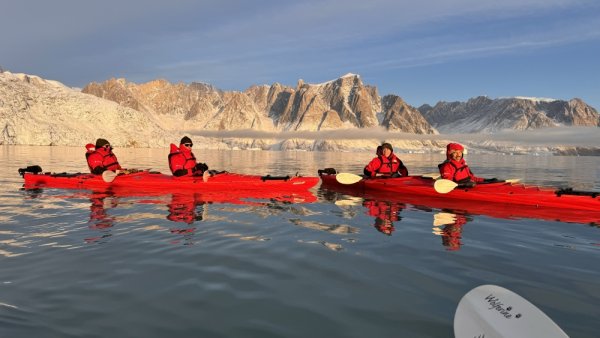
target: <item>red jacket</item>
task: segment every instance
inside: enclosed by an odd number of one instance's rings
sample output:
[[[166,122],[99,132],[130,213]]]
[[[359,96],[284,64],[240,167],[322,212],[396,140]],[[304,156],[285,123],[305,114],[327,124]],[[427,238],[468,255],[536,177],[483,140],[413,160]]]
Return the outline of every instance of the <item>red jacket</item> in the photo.
[[[182,145],[178,147],[171,143],[171,150],[168,159],[169,163],[169,167],[171,171],[174,176],[189,176],[202,174],[202,171],[196,169],[197,162],[195,157],[192,151],[188,148]]]
[[[458,183],[466,179],[468,179],[476,183],[480,183],[484,181],[484,178],[477,177],[471,172],[463,157],[460,161],[458,161],[449,158],[442,163],[438,165],[441,176],[441,178],[451,180]]]
[[[378,174],[389,176],[395,173],[397,173],[403,176],[408,176],[408,171],[400,159],[393,153],[388,157],[381,155],[372,159],[369,164],[365,167],[364,172],[367,175],[374,177]]]
[[[119,163],[115,154],[111,151],[102,147],[94,151],[86,153],[87,160],[88,166],[92,174],[102,174],[104,171],[109,170],[115,171],[116,170],[122,169]]]

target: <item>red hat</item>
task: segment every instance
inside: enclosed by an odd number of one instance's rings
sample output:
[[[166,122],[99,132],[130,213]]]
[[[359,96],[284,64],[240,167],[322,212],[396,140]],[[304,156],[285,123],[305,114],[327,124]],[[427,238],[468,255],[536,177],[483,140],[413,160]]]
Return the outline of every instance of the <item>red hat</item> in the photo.
[[[450,154],[455,151],[459,151],[464,152],[464,147],[461,145],[457,143],[449,143],[447,146],[447,154]]]
[[[95,150],[95,145],[90,143],[87,143],[85,147],[88,152],[91,152]]]

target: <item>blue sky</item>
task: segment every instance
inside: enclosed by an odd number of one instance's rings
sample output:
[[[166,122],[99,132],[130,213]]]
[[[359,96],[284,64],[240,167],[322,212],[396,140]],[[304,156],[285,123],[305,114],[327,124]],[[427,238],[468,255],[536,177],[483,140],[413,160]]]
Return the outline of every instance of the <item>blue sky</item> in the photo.
[[[360,74],[364,83],[378,87],[380,95],[397,94],[414,106],[441,101],[454,101],[482,95],[491,97],[528,96],[564,99],[578,97],[600,110],[600,2],[595,0],[453,0],[387,1],[382,0],[256,1],[155,1],[8,0],[2,4],[0,14],[0,67],[10,71],[37,75],[79,88],[92,81],[100,82],[113,77],[122,77],[137,83],[163,78],[173,82],[206,82],[225,90],[243,90],[251,85],[279,83],[295,86],[299,78],[313,84],[337,78],[347,73]]]

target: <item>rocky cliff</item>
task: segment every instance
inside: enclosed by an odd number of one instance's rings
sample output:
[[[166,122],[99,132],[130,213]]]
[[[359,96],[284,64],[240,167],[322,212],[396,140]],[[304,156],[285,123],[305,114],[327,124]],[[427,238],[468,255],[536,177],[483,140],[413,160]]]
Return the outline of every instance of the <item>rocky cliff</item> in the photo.
[[[278,83],[272,85],[252,86],[243,92],[225,92],[204,84],[174,85],[162,80],[137,85],[121,79],[112,79],[102,83],[91,83],[82,91],[148,113],[155,113],[168,129],[178,129],[176,124],[185,125],[181,130],[250,130],[271,132],[282,131],[319,131],[376,127],[381,126],[388,130],[422,134],[432,134],[436,132],[423,117],[417,109],[408,105],[399,96],[379,97],[377,88],[363,84],[359,75],[347,74],[335,80],[319,84],[308,84],[300,80],[295,88],[284,86]],[[343,150],[357,148],[372,149],[380,140],[349,141],[343,140],[305,140],[296,139],[283,141],[277,144],[263,140],[228,140],[238,147],[259,147],[265,149]],[[432,144],[427,141],[406,143],[414,147]]]

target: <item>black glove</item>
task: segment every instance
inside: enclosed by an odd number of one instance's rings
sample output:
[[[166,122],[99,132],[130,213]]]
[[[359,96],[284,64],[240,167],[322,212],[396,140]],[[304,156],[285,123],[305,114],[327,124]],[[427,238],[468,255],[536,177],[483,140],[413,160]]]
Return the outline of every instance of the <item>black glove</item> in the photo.
[[[503,181],[496,179],[498,178],[491,178],[487,179],[484,179],[483,183],[496,183],[501,182]]]
[[[476,183],[472,181],[465,181],[463,182],[458,184],[457,188],[472,188],[476,186]]]
[[[208,166],[204,163],[197,163],[197,165],[195,167],[196,170],[204,172],[204,171],[208,170]]]

